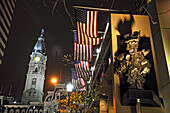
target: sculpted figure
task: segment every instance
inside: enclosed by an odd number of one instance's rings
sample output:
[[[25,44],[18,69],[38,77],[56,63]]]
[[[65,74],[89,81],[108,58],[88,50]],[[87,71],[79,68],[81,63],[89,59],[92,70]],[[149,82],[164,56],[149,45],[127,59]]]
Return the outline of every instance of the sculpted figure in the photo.
[[[143,85],[145,82],[145,78],[144,78],[148,73],[149,75],[151,65],[147,59],[145,59],[145,56],[151,51],[147,50],[146,52],[144,48],[142,51],[138,51],[139,39],[140,41],[139,33],[136,34],[138,35],[134,35],[130,37],[132,38],[126,41],[125,42],[127,46],[126,45],[126,49],[128,52],[127,54],[123,53],[116,57],[120,62],[120,68],[119,66],[116,70],[116,74],[121,78],[124,78],[124,76],[128,76],[127,81],[128,82],[130,83],[130,87],[128,88],[143,89]]]

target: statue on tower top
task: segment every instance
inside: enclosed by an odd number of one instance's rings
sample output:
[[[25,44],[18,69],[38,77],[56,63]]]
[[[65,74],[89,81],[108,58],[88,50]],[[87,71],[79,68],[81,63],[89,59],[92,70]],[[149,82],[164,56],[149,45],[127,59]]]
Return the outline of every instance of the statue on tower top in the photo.
[[[44,35],[44,29],[42,28],[41,32],[41,36],[39,37],[43,37]]]
[[[44,34],[44,30],[42,27],[40,38],[39,36],[38,40],[35,45],[33,51],[34,53],[38,52],[43,54],[46,55],[46,50],[45,43]]]

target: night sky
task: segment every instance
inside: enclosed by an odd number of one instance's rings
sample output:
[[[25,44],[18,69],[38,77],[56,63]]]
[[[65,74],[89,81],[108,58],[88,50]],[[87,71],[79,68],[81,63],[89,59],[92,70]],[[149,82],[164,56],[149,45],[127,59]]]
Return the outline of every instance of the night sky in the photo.
[[[20,101],[25,85],[26,76],[28,69],[28,64],[30,59],[30,55],[37,40],[40,35],[42,27],[46,30],[44,35],[46,44],[47,52],[47,66],[45,78],[44,93],[45,95],[47,90],[53,90],[54,86],[50,82],[50,78],[53,76],[57,76],[58,78],[61,73],[62,79],[61,77],[62,82],[67,82],[65,83],[71,82],[71,72],[70,68],[74,66],[72,65],[63,66],[65,65],[62,61],[62,57],[66,54],[73,54],[73,35],[72,30],[76,29],[72,26],[71,20],[64,7],[63,0],[58,0],[59,2],[57,4],[53,14],[52,13],[53,5],[55,4],[49,2],[44,5],[42,0],[17,0],[16,7],[14,11],[13,19],[11,24],[10,33],[9,33],[7,45],[3,59],[3,63],[0,67],[0,89],[3,85],[2,93],[6,95],[9,93],[10,86],[12,85],[12,89],[11,94],[17,101]],[[79,6],[83,6],[103,8],[110,8],[111,6],[112,0],[66,0],[66,5],[69,12],[75,24],[74,8],[72,6],[76,5]],[[127,10],[125,9],[134,10],[134,0],[115,0],[113,7],[113,9],[122,9]],[[99,30],[104,31],[106,23],[107,16],[105,12],[101,12],[101,15],[99,13]],[[54,2],[56,0],[43,0],[48,1]],[[106,16],[101,16],[103,15],[102,14]]]

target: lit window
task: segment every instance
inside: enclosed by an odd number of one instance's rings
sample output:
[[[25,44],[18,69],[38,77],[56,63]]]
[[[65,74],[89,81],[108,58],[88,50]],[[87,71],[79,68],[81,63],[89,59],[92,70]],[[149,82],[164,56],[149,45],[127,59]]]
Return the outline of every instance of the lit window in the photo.
[[[36,85],[36,82],[37,78],[33,78],[32,81],[32,85]]]

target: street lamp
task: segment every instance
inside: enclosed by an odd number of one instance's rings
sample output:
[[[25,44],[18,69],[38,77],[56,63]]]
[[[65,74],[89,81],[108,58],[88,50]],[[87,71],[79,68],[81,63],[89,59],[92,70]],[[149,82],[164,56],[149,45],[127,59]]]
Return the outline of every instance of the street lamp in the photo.
[[[97,54],[100,53],[101,49],[99,48],[97,48],[96,51]]]
[[[55,84],[57,83],[57,78],[52,78],[51,81],[54,85]]]
[[[73,85],[71,84],[69,84],[66,86],[67,92],[72,92],[73,88]]]
[[[71,93],[73,89],[73,86],[70,82],[66,87],[68,94],[68,105],[69,107],[70,98],[70,94],[68,93]],[[71,111],[71,108],[70,109]]]

